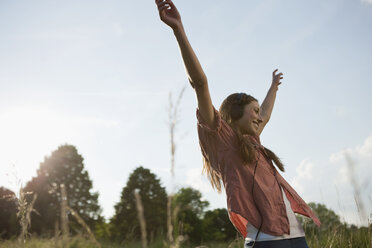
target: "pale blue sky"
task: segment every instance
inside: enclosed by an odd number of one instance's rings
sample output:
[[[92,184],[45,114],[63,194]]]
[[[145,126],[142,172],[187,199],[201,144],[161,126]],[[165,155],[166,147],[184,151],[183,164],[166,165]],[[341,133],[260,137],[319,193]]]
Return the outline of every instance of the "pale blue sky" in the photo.
[[[139,165],[149,168],[158,175],[169,191],[182,186],[192,186],[200,189],[213,208],[226,207],[225,196],[213,192],[205,176],[201,176],[201,155],[196,132],[196,102],[194,94],[188,83],[178,47],[172,31],[160,21],[154,1],[4,1],[0,5],[0,185],[15,189],[11,172],[13,163],[19,177],[25,182],[35,175],[40,162],[61,144],[68,143],[76,146],[85,159],[85,166],[93,181],[94,189],[99,192],[104,215],[109,218],[131,171]],[[356,163],[356,177],[360,185],[366,214],[372,213],[372,187],[369,182],[372,175],[372,122],[371,113],[372,31],[372,2],[356,0],[298,1],[256,1],[180,0],[174,1],[181,14],[186,31],[208,77],[213,102],[217,109],[228,93],[245,92],[254,96],[262,102],[270,85],[271,73],[276,67],[285,74],[278,93],[272,117],[261,136],[262,143],[281,157],[286,166],[286,171],[283,175],[305,200],[326,204],[350,223],[366,223],[366,219],[359,220],[345,161],[342,154],[347,151]],[[166,111],[169,92],[177,93],[186,85],[186,91],[181,103],[180,122],[177,131],[176,179],[172,187],[169,170],[170,165],[169,136]]]

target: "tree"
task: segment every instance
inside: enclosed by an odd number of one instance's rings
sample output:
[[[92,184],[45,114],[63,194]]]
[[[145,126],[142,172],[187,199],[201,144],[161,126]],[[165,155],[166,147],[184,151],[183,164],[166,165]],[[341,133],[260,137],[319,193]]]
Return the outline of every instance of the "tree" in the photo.
[[[5,239],[12,238],[10,237],[18,235],[20,227],[17,218],[17,202],[15,198],[15,193],[10,190],[0,186],[0,239],[4,238]]]
[[[177,216],[175,225],[176,235],[186,235],[191,243],[198,244],[201,242],[202,236],[202,218],[204,214],[204,209],[209,206],[209,202],[201,200],[202,196],[201,192],[195,189],[189,187],[187,188],[181,188],[175,195],[173,199],[173,209],[179,209]]]
[[[235,228],[230,221],[227,210],[219,208],[206,212],[203,219],[203,235],[202,237],[203,241],[207,241],[226,242],[230,240],[235,239],[237,232]]]
[[[320,204],[311,202],[307,205],[309,205],[316,215],[317,215],[321,222],[320,228],[317,227],[314,223],[314,222],[309,219],[304,219],[306,218],[298,214],[297,216],[299,220],[304,226],[304,228],[307,234],[309,233],[316,234],[326,232],[327,230],[331,230],[333,228],[339,227],[341,224],[340,218],[333,210],[329,209],[323,204]]]
[[[134,193],[134,190],[139,190],[139,194],[141,198],[144,210],[144,215],[146,223],[146,229],[149,241],[153,238],[164,234],[166,230],[166,222],[167,196],[165,188],[161,186],[160,180],[151,171],[140,166],[133,171],[130,175],[126,185],[122,191],[120,201],[115,206],[115,214],[111,220],[110,231],[113,240],[120,242],[132,239],[139,240],[141,236],[140,229],[140,224],[138,218]]]
[[[54,232],[55,224],[60,221],[60,212],[61,202],[60,185],[64,183],[67,194],[67,202],[68,206],[75,210],[91,229],[94,229],[94,224],[100,217],[101,210],[98,204],[98,192],[91,192],[92,188],[92,181],[90,180],[88,172],[84,168],[83,157],[80,155],[75,147],[71,145],[62,145],[56,150],[52,152],[51,156],[45,158],[37,171],[37,176],[30,181],[25,188],[26,191],[37,193],[38,197],[33,208],[40,214],[32,214],[32,221],[31,232],[35,232],[39,234],[51,234]],[[75,232],[81,228],[74,218],[69,218],[69,226],[71,231]]]
[[[178,191],[175,195],[173,200],[175,205],[179,205],[181,208],[190,210],[198,216],[198,218],[202,218],[204,214],[204,210],[209,206],[209,202],[208,201],[204,201],[201,199],[202,195],[200,191],[192,188],[190,187],[185,187],[187,188],[182,188],[178,190]]]

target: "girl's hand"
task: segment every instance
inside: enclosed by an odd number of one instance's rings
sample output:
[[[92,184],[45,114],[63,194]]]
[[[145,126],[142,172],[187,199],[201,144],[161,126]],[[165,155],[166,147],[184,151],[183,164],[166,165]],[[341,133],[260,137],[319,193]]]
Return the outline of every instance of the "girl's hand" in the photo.
[[[177,9],[171,0],[155,0],[156,4],[157,4],[160,17],[160,19],[174,30],[182,27],[182,23],[180,15]]]
[[[278,70],[279,69],[275,69],[273,72],[272,86],[278,87],[281,83],[280,80],[284,78],[281,76],[284,74],[280,72],[281,73],[276,74],[276,73]]]

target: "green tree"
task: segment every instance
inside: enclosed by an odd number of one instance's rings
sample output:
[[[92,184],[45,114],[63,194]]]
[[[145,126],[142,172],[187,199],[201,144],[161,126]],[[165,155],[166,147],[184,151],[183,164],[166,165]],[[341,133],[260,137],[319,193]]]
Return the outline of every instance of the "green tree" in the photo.
[[[186,235],[189,241],[194,244],[199,244],[202,239],[202,220],[204,213],[204,209],[209,206],[209,202],[201,200],[202,196],[201,192],[192,188],[188,187],[186,188],[182,188],[174,195],[173,200],[173,209],[179,209],[174,227],[176,231],[176,235]]]
[[[37,193],[38,197],[35,203],[34,207],[39,214],[32,214],[32,221],[31,232],[44,235],[47,234],[51,235],[54,231],[55,224],[60,221],[60,210],[61,202],[60,185],[64,183],[67,194],[67,202],[68,206],[75,210],[88,225],[94,230],[94,226],[97,220],[101,220],[100,214],[101,210],[98,204],[98,192],[92,192],[92,181],[90,180],[88,172],[84,168],[83,157],[80,155],[75,147],[71,145],[62,145],[56,150],[52,152],[51,156],[45,158],[37,171],[37,176],[30,181],[25,188],[26,191]],[[75,232],[81,228],[74,218],[69,217],[69,221],[70,231]]]
[[[115,214],[111,220],[110,231],[112,239],[119,242],[126,240],[137,240],[141,238],[140,224],[138,218],[134,193],[134,190],[139,190],[139,194],[141,198],[144,210],[144,215],[146,223],[146,227],[149,241],[154,238],[166,233],[166,224],[167,218],[166,214],[167,204],[167,196],[165,188],[161,186],[160,180],[151,171],[140,166],[133,171],[130,175],[126,185],[122,191],[120,201],[115,206]]]
[[[18,234],[20,227],[17,218],[17,202],[15,198],[15,193],[10,190],[0,186],[0,239],[7,239],[12,237],[18,235]]]
[[[306,234],[316,234],[323,233],[332,229],[335,228],[339,227],[341,224],[340,218],[333,210],[329,209],[323,204],[320,204],[311,202],[307,204],[309,205],[309,206],[314,212],[317,216],[321,222],[320,228],[317,227],[312,220],[301,215],[297,215],[297,217],[302,224],[303,224]]]
[[[230,221],[227,210],[220,208],[205,212],[203,220],[203,242],[207,241],[226,242],[232,240],[236,238],[237,232],[235,228]]]

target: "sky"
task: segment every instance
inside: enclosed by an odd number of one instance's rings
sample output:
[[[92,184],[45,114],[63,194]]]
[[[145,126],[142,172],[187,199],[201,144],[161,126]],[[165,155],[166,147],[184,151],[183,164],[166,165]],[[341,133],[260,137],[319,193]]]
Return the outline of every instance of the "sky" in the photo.
[[[178,46],[172,30],[160,21],[154,1],[95,1],[51,1],[1,0],[0,7],[0,185],[16,191],[16,177],[24,184],[36,175],[36,171],[42,161],[62,144],[73,144],[84,158],[85,167],[93,183],[93,190],[99,192],[99,202],[107,219],[113,216],[114,208],[131,172],[139,166],[144,166],[157,175],[168,192],[175,192],[182,187],[193,187],[201,191],[204,199],[210,201],[210,209],[226,207],[226,196],[214,192],[202,170],[202,158],[196,129],[196,96],[188,82]],[[360,226],[367,225],[368,215],[372,213],[372,118],[371,113],[372,31],[372,0],[339,0],[289,1],[262,0],[258,1],[175,0],[187,34],[207,76],[213,104],[217,108],[230,93],[245,92],[254,96],[262,103],[270,86],[272,71],[277,68],[285,75],[278,91],[272,116],[261,135],[261,143],[273,151],[283,160],[286,170],[282,175],[295,189],[306,202],[322,203],[340,215],[342,221]],[[184,86],[186,89],[180,103],[176,139],[177,143],[175,177],[170,176],[170,138],[168,120],[169,93],[175,100]]]

